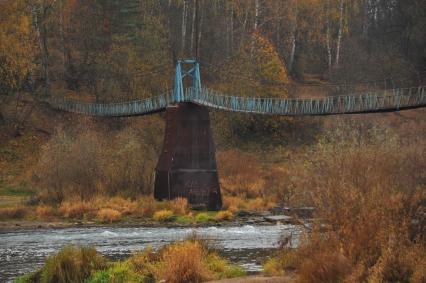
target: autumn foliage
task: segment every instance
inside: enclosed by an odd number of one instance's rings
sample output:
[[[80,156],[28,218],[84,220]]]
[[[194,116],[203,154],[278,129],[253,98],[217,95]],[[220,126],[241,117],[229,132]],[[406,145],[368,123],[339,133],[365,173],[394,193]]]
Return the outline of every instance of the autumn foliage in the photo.
[[[318,220],[297,249],[284,248],[278,257],[265,266],[272,274],[296,270],[302,282],[422,282],[426,279],[424,271],[426,256],[424,233],[424,202],[426,198],[423,168],[426,163],[425,145],[423,138],[408,141],[387,130],[376,128],[367,129],[348,123],[328,133],[319,142],[305,164],[305,176],[310,176],[307,186],[311,192],[306,200],[317,208],[316,216]],[[297,186],[301,190],[295,194],[302,193],[303,187]]]

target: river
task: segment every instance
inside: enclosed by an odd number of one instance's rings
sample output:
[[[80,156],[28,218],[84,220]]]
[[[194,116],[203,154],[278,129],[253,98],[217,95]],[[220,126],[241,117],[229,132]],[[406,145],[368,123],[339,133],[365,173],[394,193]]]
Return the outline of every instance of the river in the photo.
[[[0,282],[10,282],[18,275],[34,271],[41,266],[47,256],[56,252],[65,245],[70,244],[95,246],[98,251],[109,258],[118,259],[127,257],[134,251],[140,250],[150,245],[155,248],[174,241],[183,239],[194,233],[209,240],[222,254],[233,262],[240,265],[250,272],[257,272],[261,270],[261,264],[276,248],[282,236],[293,235],[291,245],[296,246],[302,229],[298,226],[277,224],[279,225],[249,225],[241,226],[182,228],[152,227],[101,227],[79,228],[45,229],[24,230],[0,233]]]

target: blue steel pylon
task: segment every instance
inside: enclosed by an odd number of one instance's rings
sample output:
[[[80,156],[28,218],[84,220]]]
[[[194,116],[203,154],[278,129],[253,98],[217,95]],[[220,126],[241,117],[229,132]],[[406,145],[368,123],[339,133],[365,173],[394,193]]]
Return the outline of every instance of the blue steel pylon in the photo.
[[[192,79],[192,88],[196,91],[201,91],[201,80],[200,76],[199,63],[194,59],[185,59],[183,60],[178,60],[176,66],[175,80],[173,97],[175,102],[181,102],[185,101],[183,80],[186,76],[190,76]],[[182,65],[193,65],[188,71],[183,70]]]

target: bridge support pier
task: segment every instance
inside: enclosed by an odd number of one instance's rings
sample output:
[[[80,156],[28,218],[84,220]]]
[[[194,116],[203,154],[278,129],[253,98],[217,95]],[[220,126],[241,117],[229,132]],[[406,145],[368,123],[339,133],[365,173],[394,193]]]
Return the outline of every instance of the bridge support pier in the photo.
[[[194,207],[202,208],[212,210],[220,210],[222,203],[215,156],[215,149],[210,124],[209,114],[206,107],[197,105],[192,103],[178,103],[178,104],[168,107],[166,111],[166,127],[163,148],[155,172],[155,180],[154,197],[158,200],[168,200],[180,197],[187,198],[190,205]]]

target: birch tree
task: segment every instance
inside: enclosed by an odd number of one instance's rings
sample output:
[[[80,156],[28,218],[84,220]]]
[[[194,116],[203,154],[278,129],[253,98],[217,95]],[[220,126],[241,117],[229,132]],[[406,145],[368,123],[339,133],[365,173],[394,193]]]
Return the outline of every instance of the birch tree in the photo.
[[[342,39],[343,33],[344,24],[343,20],[344,4],[344,0],[340,0],[339,9],[339,26],[336,51],[335,63],[335,67],[338,67],[339,65],[340,56]]]

